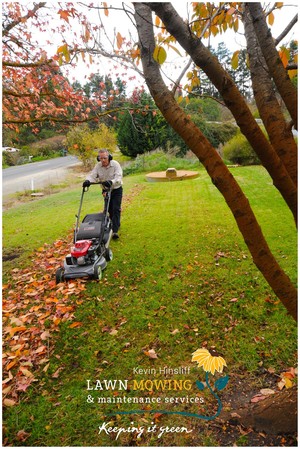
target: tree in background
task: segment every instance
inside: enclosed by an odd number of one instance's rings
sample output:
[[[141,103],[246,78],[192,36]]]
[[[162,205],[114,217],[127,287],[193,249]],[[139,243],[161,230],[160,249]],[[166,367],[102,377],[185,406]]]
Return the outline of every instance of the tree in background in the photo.
[[[221,118],[221,114],[220,107],[217,101],[212,98],[204,96],[194,96],[194,89],[189,96],[189,100],[185,107],[187,112],[187,113],[200,115],[204,117],[206,121],[219,121]]]
[[[94,166],[99,147],[100,148],[106,148],[110,151],[115,151],[116,147],[116,135],[102,122],[95,131],[90,129],[87,124],[78,125],[70,129],[66,137],[66,145],[69,152],[77,156],[83,163],[84,169],[89,169]]]
[[[155,148],[151,140],[144,127],[149,120],[149,114],[146,115],[146,117],[141,117],[138,113],[134,114],[129,109],[128,110],[119,115],[119,119],[118,123],[117,134],[118,145],[122,153],[127,156],[134,157],[140,154],[150,151]]]
[[[11,129],[16,129],[23,124],[28,124],[34,132],[38,132],[36,125],[46,121],[52,123],[66,121],[66,116],[71,120],[85,118],[81,105],[83,99],[81,94],[74,92],[66,77],[62,76],[57,57],[49,58],[45,52],[38,43],[33,41],[29,25],[36,19],[36,26],[42,31],[44,26],[42,19],[38,19],[38,12],[45,7],[45,3],[38,3],[29,8],[18,3],[13,3],[2,9],[2,18],[3,30],[2,34],[3,66],[3,99],[2,106],[3,110],[4,126]],[[72,107],[72,117],[68,116]]]
[[[114,81],[111,76],[103,76],[98,73],[90,75],[89,79],[81,88],[84,92],[86,96],[91,102],[95,104],[95,110],[100,117],[101,115],[101,121],[108,126],[114,126],[115,124],[118,109],[122,108],[126,99],[126,82],[118,77]],[[91,123],[90,127],[96,127],[97,123],[95,121]],[[105,112],[109,109],[109,113]]]
[[[158,148],[166,150],[172,146],[178,148],[177,156],[182,157],[189,151],[189,147],[164,118],[161,112],[156,106],[151,96],[144,92],[138,94],[136,91],[130,103],[126,103],[127,109],[119,113],[116,128],[119,148],[123,154],[133,157]],[[215,148],[229,140],[236,133],[237,129],[233,124],[213,123],[208,122],[219,120],[221,114],[219,105],[214,99],[208,98],[191,98],[189,101],[183,100],[182,105],[193,121],[201,130]],[[191,97],[195,92],[191,92]]]
[[[58,132],[74,123],[91,122],[97,122],[108,114],[110,106],[118,107],[112,104],[115,100],[116,94],[120,100],[124,95],[126,83],[118,78],[115,89],[111,78],[94,75],[83,89],[78,82],[72,85],[61,69],[73,64],[78,56],[77,52],[84,58],[85,54],[78,49],[78,42],[88,43],[89,37],[87,21],[84,15],[70,5],[70,9],[65,11],[57,4],[57,8],[48,8],[47,2],[40,2],[32,5],[13,2],[3,4],[2,13],[2,57],[3,61],[2,84],[2,99],[3,121],[4,130],[13,130],[19,133],[20,129],[25,126],[29,128],[31,133],[38,134],[46,122]],[[39,40],[41,35],[45,36],[45,44],[50,44],[51,33],[62,33],[61,21],[68,23],[71,16],[84,26],[80,33],[72,33],[74,40],[74,50],[71,54],[66,43],[62,43],[52,54],[48,55]],[[7,138],[12,138],[11,134],[6,134]],[[75,36],[79,37],[75,44]],[[17,141],[17,133],[13,136]]]
[[[236,59],[235,66],[232,65],[232,52],[227,48],[225,43],[223,42],[218,44],[217,49],[211,48],[211,52],[218,60],[223,67],[229,74],[232,78],[240,91],[245,98],[250,101],[252,97],[250,71],[247,62],[247,58],[246,51],[243,49],[236,54]],[[200,82],[198,86],[193,89],[193,92],[201,95],[205,95],[216,98],[220,100],[222,98],[218,90],[211,81],[204,71],[198,68],[198,74]]]
[[[157,108],[151,96],[143,90],[135,90],[129,102],[126,103],[126,110],[119,113],[116,125],[117,127],[118,145],[122,153],[128,156],[134,157],[138,155],[152,150],[158,147],[165,147],[166,142],[170,128],[169,124],[166,122],[161,113]]]

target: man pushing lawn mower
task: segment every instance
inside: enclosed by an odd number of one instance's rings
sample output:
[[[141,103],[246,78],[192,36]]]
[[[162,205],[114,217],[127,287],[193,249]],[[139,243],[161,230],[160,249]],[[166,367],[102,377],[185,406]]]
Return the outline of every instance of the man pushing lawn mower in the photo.
[[[111,189],[111,195],[108,212],[112,223],[113,239],[118,239],[119,237],[118,231],[120,227],[121,207],[123,192],[122,182],[123,174],[120,164],[114,160],[107,149],[100,149],[97,158],[98,162],[87,178],[83,183],[83,188],[87,188],[93,183],[102,183],[104,189]]]
[[[87,278],[99,280],[102,278],[102,272],[106,267],[108,262],[112,260],[113,255],[109,245],[112,238],[118,238],[118,232],[120,225],[120,219],[122,195],[122,170],[120,164],[112,159],[107,149],[103,149],[99,151],[97,159],[99,162],[92,171],[87,180],[84,180],[74,234],[74,243],[69,254],[65,258],[63,265],[56,270],[56,283],[77,278]],[[80,224],[80,217],[84,195],[88,191],[91,184],[100,184],[102,187],[102,192],[104,199],[104,212],[87,214]]]

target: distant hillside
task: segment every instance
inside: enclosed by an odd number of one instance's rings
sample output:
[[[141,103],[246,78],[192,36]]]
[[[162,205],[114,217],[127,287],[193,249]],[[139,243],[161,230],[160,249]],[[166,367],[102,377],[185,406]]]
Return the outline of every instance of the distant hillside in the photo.
[[[38,150],[42,150],[46,148],[49,150],[54,151],[60,150],[64,148],[65,144],[65,140],[66,136],[64,135],[57,135],[55,136],[41,140],[30,145],[33,149]]]

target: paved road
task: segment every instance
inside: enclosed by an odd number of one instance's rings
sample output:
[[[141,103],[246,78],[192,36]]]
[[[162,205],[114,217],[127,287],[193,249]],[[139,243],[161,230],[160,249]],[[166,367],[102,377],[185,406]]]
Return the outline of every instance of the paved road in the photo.
[[[73,156],[65,156],[67,157],[62,157],[39,162],[31,163],[23,165],[10,167],[2,170],[2,197],[17,192],[21,192],[27,190],[33,190],[42,188],[48,185],[57,183],[64,179],[67,174],[68,168],[79,163],[77,158]]]

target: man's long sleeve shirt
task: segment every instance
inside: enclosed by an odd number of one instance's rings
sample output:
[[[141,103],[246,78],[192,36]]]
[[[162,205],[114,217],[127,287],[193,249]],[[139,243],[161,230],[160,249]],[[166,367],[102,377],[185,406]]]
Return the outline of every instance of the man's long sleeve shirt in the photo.
[[[122,183],[123,173],[121,166],[117,161],[111,160],[107,167],[102,166],[100,161],[86,178],[93,183],[97,183],[106,181],[110,180],[113,184],[113,189],[116,189],[122,186],[123,182]]]

